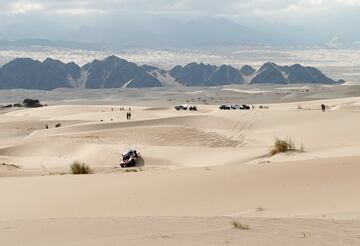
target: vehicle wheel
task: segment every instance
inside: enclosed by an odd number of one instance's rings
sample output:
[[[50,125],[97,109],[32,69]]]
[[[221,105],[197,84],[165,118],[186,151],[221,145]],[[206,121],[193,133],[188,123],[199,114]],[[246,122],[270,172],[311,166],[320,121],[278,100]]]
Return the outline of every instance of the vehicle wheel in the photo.
[[[129,163],[130,165],[128,166],[135,167],[136,166],[136,162],[137,161],[133,160]]]

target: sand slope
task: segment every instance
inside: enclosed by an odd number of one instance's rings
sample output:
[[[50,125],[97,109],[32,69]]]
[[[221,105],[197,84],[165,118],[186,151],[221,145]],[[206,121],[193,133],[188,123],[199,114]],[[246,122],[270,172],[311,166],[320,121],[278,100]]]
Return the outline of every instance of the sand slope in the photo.
[[[123,217],[117,218],[75,219],[53,219],[30,221],[15,221],[4,223],[0,221],[0,227],[5,228],[0,231],[1,242],[7,245],[34,245],[38,246],[53,245],[71,246],[78,245],[135,245],[139,246],[146,245],[264,245],[283,245],[302,246],[335,245],[354,246],[359,245],[360,239],[358,233],[360,225],[358,221],[344,221],[276,219],[257,219],[241,218],[235,220],[249,225],[251,230],[245,231],[234,229],[231,224],[235,219],[223,218],[208,218],[198,217],[194,218],[188,217],[184,218],[174,217],[155,217],[130,218]]]
[[[223,216],[227,215],[265,217],[301,217],[349,219],[360,219],[360,199],[357,192],[360,187],[358,176],[360,157],[349,157],[338,159],[320,159],[320,160],[250,165],[234,165],[218,167],[140,172],[141,173],[125,173],[117,172],[113,174],[77,177],[71,176],[61,176],[33,177],[25,179],[11,178],[4,178],[0,180],[0,192],[7,195],[7,202],[0,204],[0,219],[8,219],[62,218],[83,217],[138,216]],[[257,208],[264,208],[260,213]]]
[[[216,105],[202,105],[199,112],[177,111],[165,105],[130,107],[134,119],[127,121],[120,105],[58,105],[35,109],[26,109],[7,111],[0,114],[0,192],[3,198],[0,206],[0,245],[117,245],[121,243],[128,245],[190,245],[196,241],[200,245],[244,244],[255,245],[359,245],[360,217],[359,177],[360,145],[360,98],[342,98],[329,100],[268,104],[270,109],[259,109],[247,111],[219,111]],[[127,172],[117,167],[122,150],[133,147],[140,151],[144,161],[132,172]],[[298,148],[303,145],[305,151],[269,156],[269,151],[276,137],[281,138],[291,137]],[[76,160],[82,161],[94,168],[95,174],[87,176],[68,176],[69,164]],[[244,221],[253,228],[247,232],[234,230],[230,223],[235,220]],[[321,103],[328,105],[328,111],[323,113],[318,109]],[[54,128],[55,123],[62,123],[62,128]],[[78,233],[73,233],[74,228],[78,228]],[[45,129],[45,124],[49,125],[51,129]]]

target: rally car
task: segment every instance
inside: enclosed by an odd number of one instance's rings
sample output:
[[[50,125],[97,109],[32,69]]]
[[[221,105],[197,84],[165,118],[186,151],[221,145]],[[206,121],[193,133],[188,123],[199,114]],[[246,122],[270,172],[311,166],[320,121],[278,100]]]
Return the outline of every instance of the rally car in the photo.
[[[137,160],[139,159],[140,155],[136,150],[130,149],[126,151],[122,154],[122,159],[120,163],[120,166],[123,168],[132,167],[136,166]]]

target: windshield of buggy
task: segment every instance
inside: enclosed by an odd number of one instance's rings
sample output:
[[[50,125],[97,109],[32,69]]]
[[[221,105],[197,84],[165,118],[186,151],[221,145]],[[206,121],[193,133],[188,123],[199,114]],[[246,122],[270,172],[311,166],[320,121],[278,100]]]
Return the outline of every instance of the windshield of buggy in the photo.
[[[125,161],[129,160],[132,154],[132,152],[128,152],[128,153],[123,154],[123,160]]]

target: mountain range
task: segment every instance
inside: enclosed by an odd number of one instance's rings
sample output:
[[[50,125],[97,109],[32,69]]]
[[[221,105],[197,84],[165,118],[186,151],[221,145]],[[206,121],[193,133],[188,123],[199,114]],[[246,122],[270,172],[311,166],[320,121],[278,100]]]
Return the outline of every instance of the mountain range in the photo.
[[[0,89],[15,89],[19,88],[30,89],[50,90],[58,88],[87,88],[91,89],[104,88],[141,88],[175,86],[218,86],[234,84],[295,84],[299,83],[304,84],[334,84],[344,82],[342,81],[336,81],[328,77],[316,68],[311,67],[307,67],[297,64],[290,66],[280,66],[274,63],[266,63],[257,70],[249,65],[246,65],[239,69],[229,65],[223,65],[219,66],[201,63],[191,63],[184,66],[178,65],[168,71],[157,67],[146,65],[141,66],[115,56],[110,56],[103,60],[96,60],[81,67],[73,62],[67,64],[60,61],[48,58],[42,62],[28,58],[18,58],[6,64],[0,68]]]

